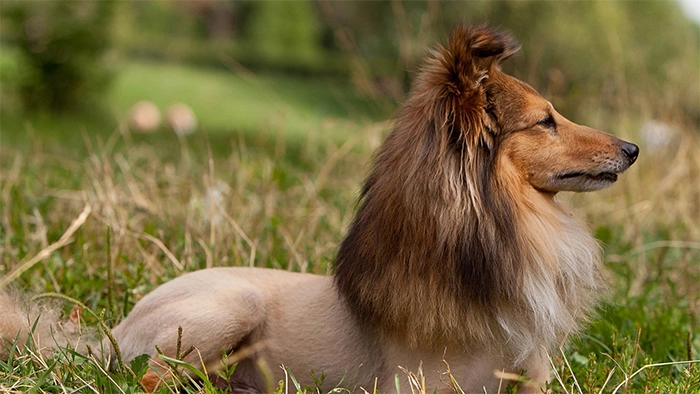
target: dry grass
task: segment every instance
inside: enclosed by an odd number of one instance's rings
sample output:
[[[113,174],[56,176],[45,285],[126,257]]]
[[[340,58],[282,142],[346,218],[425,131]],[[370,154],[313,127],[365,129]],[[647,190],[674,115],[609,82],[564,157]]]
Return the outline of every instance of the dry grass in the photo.
[[[352,136],[343,144],[314,138],[302,142],[300,152],[290,153],[281,131],[273,131],[272,155],[233,138],[227,155],[214,155],[203,135],[190,140],[162,137],[169,143],[147,142],[120,128],[104,141],[86,138],[89,155],[72,159],[60,152],[71,147],[29,149],[1,146],[0,159],[0,221],[0,272],[5,280],[36,293],[58,292],[80,300],[95,311],[106,310],[105,319],[112,326],[144,295],[163,282],[186,271],[215,266],[248,265],[327,274],[339,240],[353,216],[355,199],[373,151],[390,125],[379,124],[364,128],[350,123],[325,126]],[[669,124],[666,142],[656,147],[644,142],[640,125],[625,128],[627,121],[611,122],[610,129],[628,129],[623,137],[642,145],[640,160],[611,189],[596,193],[560,196],[583,214],[606,246],[611,288],[610,305],[597,324],[552,361],[556,377],[553,392],[581,393],[599,390],[622,392],[675,387],[679,393],[700,381],[700,372],[685,360],[697,359],[700,348],[696,325],[700,298],[700,138],[695,124]],[[96,363],[68,354],[50,360],[31,350],[0,369],[0,392],[21,392],[35,386],[38,391],[98,390],[92,380],[115,381],[114,387],[139,388],[123,374],[109,374]],[[658,338],[671,339],[673,348],[654,348],[668,345]],[[185,382],[188,391],[205,390]],[[88,363],[91,367],[80,371],[80,363]],[[176,153],[161,146],[177,146]],[[419,373],[416,386],[410,389],[420,391]],[[77,227],[67,231],[80,215]],[[667,311],[674,320],[666,325]]]
[[[92,207],[90,218],[73,240],[79,240],[60,249],[56,254],[70,266],[79,254],[86,272],[99,276],[106,272],[106,262],[112,264],[115,272],[134,270],[134,261],[143,266],[143,281],[151,286],[184,271],[217,265],[255,265],[325,274],[343,228],[351,219],[356,191],[359,187],[369,151],[368,141],[377,141],[381,127],[371,127],[364,130],[354,130],[355,136],[342,145],[326,142],[309,148],[305,155],[306,166],[289,164],[282,146],[274,158],[248,149],[244,143],[233,143],[229,157],[212,157],[210,152],[194,153],[183,140],[180,158],[171,161],[164,159],[157,146],[130,142],[131,138],[115,134],[111,140],[91,147],[89,156],[82,162],[65,160],[59,156],[38,152],[28,154],[3,146],[1,201],[4,233],[2,237],[3,272],[10,272],[53,242],[52,236],[63,228],[87,206]],[[62,285],[54,281],[37,286],[62,291]],[[104,256],[108,230],[111,238],[111,256]],[[23,240],[21,249],[15,241]]]
[[[640,143],[642,151],[639,161],[626,173],[622,175],[619,184],[603,192],[586,194],[578,201],[574,202],[594,226],[614,229],[613,239],[620,245],[607,245],[611,253],[606,257],[610,265],[626,265],[630,271],[627,295],[631,296],[640,294],[651,279],[663,286],[669,282],[675,286],[674,292],[686,294],[690,310],[695,315],[700,288],[697,284],[700,277],[700,133],[691,125],[670,125],[667,145],[653,147],[638,133],[627,138]]]
[[[306,146],[303,165],[291,164],[280,141],[273,157],[249,148],[243,143],[233,143],[230,156],[216,158],[206,151],[196,151],[183,139],[176,159],[167,159],[156,144],[135,143],[126,131],[117,132],[106,142],[91,141],[88,158],[76,162],[46,152],[25,153],[3,146],[1,163],[2,269],[5,280],[14,280],[35,292],[56,291],[85,301],[93,310],[107,309],[106,320],[113,325],[138,299],[159,284],[186,271],[214,266],[251,265],[326,274],[337,243],[352,217],[356,195],[372,151],[387,128],[384,124],[356,130],[355,137],[341,145],[329,142]],[[677,127],[670,143],[653,151],[643,145],[641,160],[608,191],[562,198],[578,208],[606,240],[614,296],[631,298],[650,293],[679,305],[675,306],[690,316],[693,330],[700,298],[700,148],[697,133],[688,127]],[[636,355],[643,348],[639,336],[627,346],[635,357],[625,360],[622,354],[608,356],[616,367],[606,370],[593,386],[619,391],[647,369],[684,368],[689,364],[636,363]],[[583,393],[572,364],[577,356],[570,351],[552,359],[560,392]],[[39,382],[36,376],[56,366],[36,353],[29,352],[15,361],[29,370],[21,382]],[[18,392],[11,375],[0,375],[2,392]],[[697,345],[689,341],[688,357],[697,354]],[[76,374],[89,387],[90,376]],[[91,373],[112,376],[93,367]]]

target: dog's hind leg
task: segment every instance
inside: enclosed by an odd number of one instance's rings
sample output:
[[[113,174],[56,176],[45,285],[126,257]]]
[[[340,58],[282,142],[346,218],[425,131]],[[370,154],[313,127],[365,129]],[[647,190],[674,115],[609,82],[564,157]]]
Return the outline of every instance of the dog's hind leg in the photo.
[[[141,354],[146,353],[152,356],[149,364],[151,368],[141,381],[146,390],[152,391],[160,385],[162,380],[170,377],[170,366],[157,354],[156,345],[164,356],[172,358],[180,357],[185,362],[211,374],[220,369],[223,355],[234,353],[250,345],[254,347],[255,329],[264,323],[266,314],[263,294],[255,287],[244,281],[223,280],[210,273],[195,275],[186,275],[167,283],[145,297],[135,307],[129,316],[113,330],[124,359],[128,361]],[[248,382],[255,385],[260,382]],[[182,355],[190,349],[190,353]]]

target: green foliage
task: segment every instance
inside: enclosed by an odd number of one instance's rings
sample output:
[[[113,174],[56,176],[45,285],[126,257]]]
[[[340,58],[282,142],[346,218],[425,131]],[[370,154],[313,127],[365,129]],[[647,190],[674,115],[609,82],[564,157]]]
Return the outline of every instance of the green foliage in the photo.
[[[346,66],[335,51],[327,29],[317,14],[315,4],[309,0],[277,1],[228,1],[209,2],[119,2],[115,7],[114,39],[116,51],[130,57],[183,62],[217,68],[228,66],[239,70],[240,65],[257,70],[272,70],[308,74],[341,76],[346,74]]]
[[[322,59],[319,23],[311,0],[303,1],[263,2],[256,3],[252,12],[248,24],[248,45],[250,49],[259,53],[266,62],[280,66],[310,66]]]
[[[55,113],[75,112],[93,104],[107,88],[110,80],[110,73],[104,62],[105,53],[109,46],[111,7],[112,2],[103,1],[83,2],[55,1],[57,2],[20,2],[4,3],[2,7],[4,20],[9,21],[19,52],[19,63],[16,87],[25,109],[32,111],[47,111]]]
[[[607,108],[613,111],[626,110],[630,108],[643,109],[651,98],[650,92],[661,91],[671,83],[678,90],[678,101],[673,106],[682,105],[690,117],[699,120],[696,91],[678,80],[697,77],[696,69],[700,68],[699,28],[684,17],[678,4],[674,2],[526,2],[492,2],[481,16],[511,30],[523,45],[522,54],[517,56],[506,67],[547,95],[562,113],[583,114],[594,108]],[[658,100],[651,116],[662,116],[673,110],[662,100]]]
[[[504,65],[505,69],[538,89],[563,113],[571,117],[587,116],[603,107],[613,113],[630,109],[649,111],[652,117],[678,116],[675,112],[681,112],[691,121],[700,122],[697,70],[700,66],[700,27],[687,19],[675,1],[630,1],[622,2],[600,1],[500,1],[427,2],[330,2],[329,11],[324,13],[324,22],[328,23],[336,18],[351,37],[361,60],[366,63],[365,76],[353,71],[355,77],[377,85],[380,90],[393,81],[402,84],[405,91],[427,48],[443,41],[456,23],[488,23],[511,31],[524,48]],[[674,95],[653,97],[653,92],[666,91],[667,86],[673,86]]]
[[[346,75],[350,73],[364,92],[375,98],[386,95],[398,100],[402,97],[428,48],[443,40],[455,24],[488,22],[512,31],[523,46],[523,52],[506,64],[505,68],[542,91],[563,113],[587,117],[594,108],[606,108],[612,113],[630,108],[650,111],[651,117],[668,117],[679,111],[690,121],[700,121],[696,83],[700,59],[698,50],[700,27],[687,20],[676,2],[620,2],[598,1],[585,2],[499,1],[439,2],[312,2],[308,0],[291,1],[143,2],[14,2],[3,3],[3,20],[10,21],[2,31],[6,40],[21,44],[23,63],[53,64],[62,70],[51,71],[36,65],[22,71],[21,83],[24,100],[33,108],[42,96],[50,108],[69,106],[71,96],[83,97],[83,90],[100,91],[108,78],[94,64],[113,39],[116,54],[202,64],[218,67],[243,65],[257,70],[300,71],[307,74]],[[670,85],[675,88],[672,97],[658,95],[651,104],[641,99]],[[55,91],[64,92],[65,100],[48,91],[40,81],[64,84]],[[65,45],[66,40],[80,45]]]

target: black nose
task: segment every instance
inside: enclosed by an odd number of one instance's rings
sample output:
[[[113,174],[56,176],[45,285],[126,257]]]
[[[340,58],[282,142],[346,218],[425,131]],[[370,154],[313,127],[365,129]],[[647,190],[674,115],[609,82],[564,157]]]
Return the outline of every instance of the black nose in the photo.
[[[622,149],[622,150],[625,155],[629,160],[631,164],[635,162],[638,156],[639,152],[639,147],[636,145],[631,143],[625,142],[623,142]]]

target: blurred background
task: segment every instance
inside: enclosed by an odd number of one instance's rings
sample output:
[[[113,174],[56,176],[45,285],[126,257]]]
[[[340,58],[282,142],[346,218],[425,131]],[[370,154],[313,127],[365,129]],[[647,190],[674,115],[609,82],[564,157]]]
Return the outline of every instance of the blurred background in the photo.
[[[412,77],[429,48],[443,41],[456,22],[486,22],[510,30],[524,44],[521,52],[505,65],[505,70],[533,85],[565,115],[577,121],[623,112],[633,114],[631,127],[639,128],[652,119],[671,127],[678,122],[696,127],[700,123],[699,69],[699,19],[692,20],[693,1],[684,4],[671,1],[475,1],[453,2],[427,1],[339,1],[158,0],[154,1],[3,1],[0,5],[0,125],[4,142],[23,140],[29,131],[65,137],[83,128],[90,133],[111,132],[118,123],[130,120],[131,129],[164,131],[178,114],[188,131],[203,129],[210,133],[243,133],[247,137],[264,131],[271,122],[283,123],[285,135],[318,133],[324,121],[372,122],[389,117],[408,89]],[[332,137],[348,138],[335,131]]]

